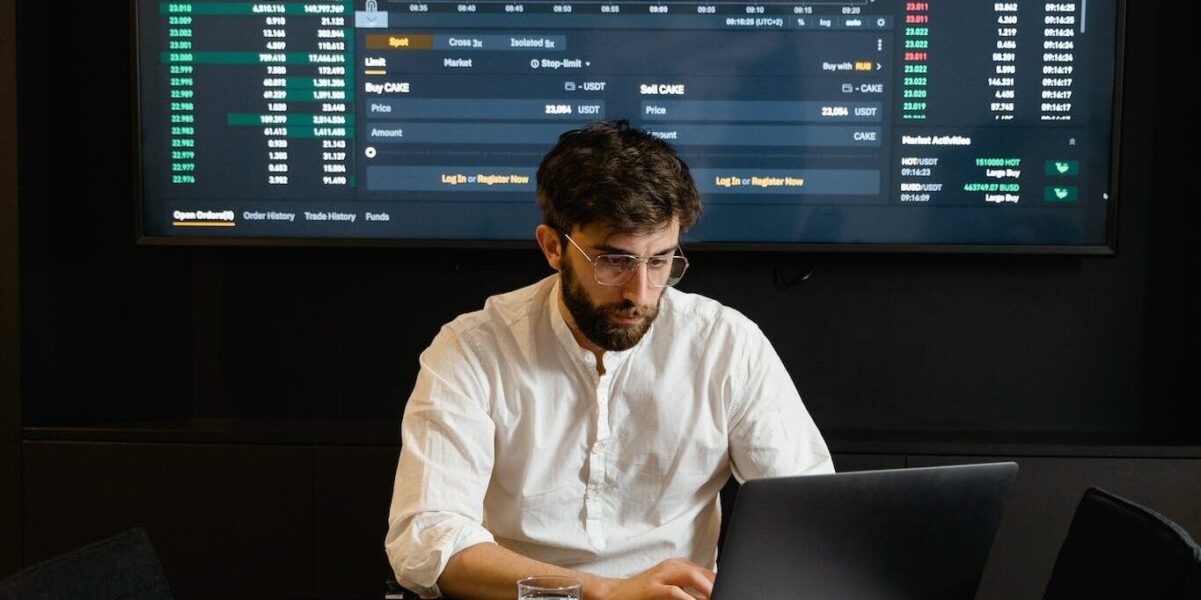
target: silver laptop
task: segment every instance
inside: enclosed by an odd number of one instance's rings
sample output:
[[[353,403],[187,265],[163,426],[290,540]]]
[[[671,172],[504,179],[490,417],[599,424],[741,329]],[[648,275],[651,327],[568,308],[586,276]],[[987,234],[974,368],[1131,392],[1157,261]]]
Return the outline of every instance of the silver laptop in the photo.
[[[1015,462],[858,472],[751,480],[739,490],[723,549],[712,600],[783,599],[855,600],[970,600],[974,598],[1003,510],[1004,501],[1018,469]]]

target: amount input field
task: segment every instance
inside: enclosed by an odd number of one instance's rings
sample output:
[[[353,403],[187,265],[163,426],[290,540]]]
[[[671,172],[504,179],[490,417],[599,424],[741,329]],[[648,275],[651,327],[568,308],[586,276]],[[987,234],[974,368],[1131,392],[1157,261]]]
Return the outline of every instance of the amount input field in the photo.
[[[495,124],[483,123],[466,126],[461,122],[372,122],[365,127],[365,140],[373,144],[411,144],[418,143],[441,144],[494,144],[498,145],[525,144],[545,145],[547,149],[556,142],[561,134],[567,130],[583,127],[587,122],[567,122],[551,125],[525,124]]]
[[[678,146],[769,146],[774,147],[797,146],[826,147],[879,147],[881,143],[881,128],[869,126],[827,126],[815,125],[805,126],[729,124],[723,125],[671,125],[647,124],[645,128],[652,135]]]

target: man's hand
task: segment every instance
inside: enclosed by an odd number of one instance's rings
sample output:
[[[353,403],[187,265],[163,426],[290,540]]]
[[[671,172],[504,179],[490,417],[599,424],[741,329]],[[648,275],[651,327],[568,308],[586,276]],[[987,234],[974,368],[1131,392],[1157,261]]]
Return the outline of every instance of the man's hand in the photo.
[[[708,599],[711,595],[715,576],[714,572],[688,560],[680,558],[666,560],[651,568],[635,576],[625,580],[610,580],[600,595],[604,600],[694,600],[698,598]],[[684,590],[695,590],[694,594]]]
[[[584,600],[684,600],[709,599],[716,573],[684,558],[668,559],[629,579],[611,579],[539,562],[489,542],[468,547],[451,557],[437,582],[444,597],[477,600],[512,600],[516,580],[532,575],[557,575],[577,578],[582,581]]]

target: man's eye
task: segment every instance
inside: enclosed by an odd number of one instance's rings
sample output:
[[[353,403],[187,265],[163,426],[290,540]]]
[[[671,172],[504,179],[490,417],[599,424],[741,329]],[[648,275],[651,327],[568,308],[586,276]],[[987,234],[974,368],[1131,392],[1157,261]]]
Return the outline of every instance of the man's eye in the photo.
[[[650,257],[647,261],[648,268],[655,269],[661,269],[666,267],[670,264],[672,259],[669,257],[658,256],[654,257]]]
[[[632,261],[632,257],[617,255],[602,255],[598,257],[598,266],[615,269],[622,270],[628,269]]]

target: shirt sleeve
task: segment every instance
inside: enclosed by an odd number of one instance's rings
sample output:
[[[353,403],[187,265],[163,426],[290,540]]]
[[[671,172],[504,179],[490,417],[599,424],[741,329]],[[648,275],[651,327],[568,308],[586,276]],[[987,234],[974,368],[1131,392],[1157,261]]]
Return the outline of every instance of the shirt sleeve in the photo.
[[[440,596],[437,581],[451,556],[472,545],[494,541],[492,534],[483,527],[483,501],[491,476],[494,459],[494,424],[488,410],[488,385],[481,379],[476,356],[449,327],[444,327],[431,345],[420,357],[420,369],[414,389],[405,409],[402,424],[402,446],[395,479],[385,549],[398,581],[424,598]]]
[[[736,355],[731,373],[733,401],[731,405],[730,426],[730,454],[734,476],[741,482],[749,479],[807,474],[832,473],[834,469],[829,450],[820,432],[804,405],[791,378],[771,344],[756,326],[747,322],[748,331],[742,337],[741,352]]]

